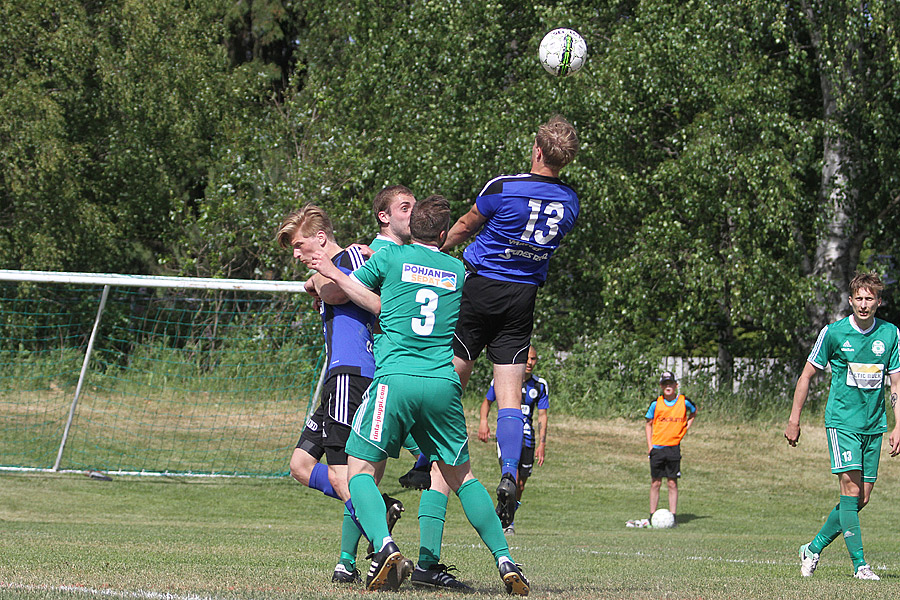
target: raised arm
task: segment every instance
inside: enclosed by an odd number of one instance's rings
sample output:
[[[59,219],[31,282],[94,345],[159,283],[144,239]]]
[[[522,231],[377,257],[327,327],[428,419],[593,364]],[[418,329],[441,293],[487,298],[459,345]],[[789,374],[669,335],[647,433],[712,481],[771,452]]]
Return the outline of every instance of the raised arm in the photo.
[[[797,382],[794,393],[792,407],[788,423],[784,432],[784,436],[791,446],[796,446],[800,436],[800,419],[803,407],[807,399],[810,383],[817,370],[813,363],[807,362]]]
[[[473,204],[470,210],[457,220],[457,221],[451,228],[444,243],[440,249],[445,252],[450,250],[476,233],[482,226],[487,221],[487,217],[483,216],[477,208],[477,204]]]

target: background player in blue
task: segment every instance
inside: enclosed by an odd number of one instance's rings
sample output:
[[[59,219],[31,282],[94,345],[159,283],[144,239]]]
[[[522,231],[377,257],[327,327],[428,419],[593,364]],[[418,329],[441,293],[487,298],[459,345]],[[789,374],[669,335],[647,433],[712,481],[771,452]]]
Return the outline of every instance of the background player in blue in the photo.
[[[372,353],[374,315],[352,303],[333,282],[316,273],[305,282],[305,289],[316,298],[322,319],[326,350],[326,370],[320,404],[308,421],[290,460],[291,475],[300,482],[346,503],[342,531],[341,556],[332,578],[333,582],[348,583],[360,580],[356,565],[356,553],[361,531],[351,515],[352,507],[347,481],[347,458],[345,447],[352,419],[374,374],[375,363]],[[294,258],[302,260],[320,248],[342,272],[349,273],[363,264],[365,260],[356,248],[345,250],[336,243],[330,219],[322,209],[314,205],[307,205],[285,217],[276,237],[281,246],[292,249]],[[402,504],[389,498],[384,498],[392,507],[391,526],[402,512]],[[324,454],[328,462],[327,468],[318,462]]]
[[[306,264],[337,282],[353,301],[380,315],[382,332],[377,341],[375,378],[353,424],[353,431],[347,446],[351,492],[360,522],[380,550],[374,555],[366,581],[367,590],[397,589],[412,565],[403,557],[379,515],[384,510],[376,485],[383,475],[386,457],[397,457],[402,443],[410,432],[428,456],[437,461],[445,480],[458,495],[466,516],[492,554],[508,593],[527,595],[530,587],[509,553],[509,549],[487,491],[472,475],[459,379],[453,367],[451,342],[459,309],[464,268],[461,262],[438,251],[449,227],[449,205],[444,197],[434,196],[417,203],[410,218],[412,244],[382,249],[364,266],[349,276],[336,269],[321,251]]]
[[[796,384],[790,417],[784,435],[790,446],[796,446],[800,436],[800,418],[812,378],[816,372],[831,366],[831,382],[825,413],[825,426],[832,472],[838,476],[840,498],[813,539],[799,548],[802,576],[809,577],[816,571],[821,551],[839,536],[843,537],[852,562],[855,579],[880,580],[865,560],[858,512],[868,503],[877,478],[883,435],[887,428],[883,380],[889,376],[895,425],[889,437],[890,456],[900,455],[900,407],[897,402],[900,391],[900,332],[896,326],[876,318],[875,314],[881,303],[882,281],[875,273],[857,273],[851,282],[849,300],[853,314],[822,329]]]
[[[521,387],[533,325],[536,293],[547,277],[549,260],[565,236],[574,226],[581,207],[576,193],[558,178],[560,170],[573,160],[578,150],[577,131],[565,118],[557,115],[539,127],[531,152],[530,173],[496,177],[485,185],[471,209],[454,224],[442,249],[449,250],[481,230],[464,252],[467,273],[454,342],[454,365],[465,389],[475,361],[485,347],[492,364],[498,411],[496,432],[502,461],[497,510],[504,528],[512,522],[516,507],[516,481],[524,423],[520,405]]]
[[[549,396],[547,382],[533,373],[538,357],[536,349],[532,345],[529,349],[521,395],[521,409],[525,419],[523,432],[522,451],[517,474],[517,488],[516,495],[517,505],[521,505],[521,501],[525,486],[532,473],[535,459],[540,467],[544,464],[546,446],[549,404]],[[480,408],[480,418],[478,435],[481,442],[488,442],[490,438],[490,428],[488,420],[491,405],[496,399],[493,381]],[[503,529],[506,534],[515,534],[514,522]],[[533,417],[537,414],[537,432],[536,434]]]

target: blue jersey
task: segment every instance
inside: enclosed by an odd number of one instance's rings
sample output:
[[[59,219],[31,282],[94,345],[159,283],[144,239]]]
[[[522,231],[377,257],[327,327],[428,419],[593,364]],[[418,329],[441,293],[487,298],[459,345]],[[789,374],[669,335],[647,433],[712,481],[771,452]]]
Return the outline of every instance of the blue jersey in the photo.
[[[529,173],[510,176],[502,176],[489,181],[476,199],[477,210],[487,219],[482,229],[464,251],[464,259],[481,275],[495,280],[540,285],[546,280],[550,258],[560,244],[562,239],[574,226],[580,210],[580,204],[576,193],[559,179]]]
[[[547,382],[543,379],[532,374],[529,379],[524,382],[522,389],[522,398],[521,409],[524,416],[524,434],[523,445],[530,448],[534,446],[533,416],[537,410],[549,410],[549,396]],[[485,397],[490,402],[496,401],[493,380]]]
[[[375,364],[373,353],[373,333],[376,316],[349,301],[343,304],[333,305],[322,302],[320,306],[327,356],[327,367],[326,378],[339,374],[347,373],[370,378],[374,376]],[[348,274],[365,263],[365,259],[357,249],[351,248],[339,253],[333,257],[332,261],[341,271]]]

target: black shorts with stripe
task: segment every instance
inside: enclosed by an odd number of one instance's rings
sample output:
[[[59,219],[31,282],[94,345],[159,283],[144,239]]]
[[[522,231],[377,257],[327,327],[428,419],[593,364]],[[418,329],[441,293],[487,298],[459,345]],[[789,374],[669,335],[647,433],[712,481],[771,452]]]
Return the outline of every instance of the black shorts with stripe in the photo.
[[[534,309],[538,286],[531,284],[507,282],[492,279],[472,273],[467,273],[462,293],[459,316],[454,337],[453,348],[456,356],[465,360],[475,360],[486,347],[489,360],[494,364],[524,364],[527,360],[534,320]]]
[[[330,376],[323,384],[320,404],[309,419],[296,446],[319,460],[324,453],[329,465],[347,465],[345,446],[350,435],[353,418],[361,403],[362,397],[373,380],[357,375],[344,373]]]

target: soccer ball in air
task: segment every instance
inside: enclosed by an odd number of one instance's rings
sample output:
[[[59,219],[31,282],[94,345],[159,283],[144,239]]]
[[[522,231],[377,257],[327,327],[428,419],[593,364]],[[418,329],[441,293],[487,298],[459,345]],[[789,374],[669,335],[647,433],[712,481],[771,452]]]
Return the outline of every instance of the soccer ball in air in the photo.
[[[658,509],[651,517],[651,524],[653,528],[672,528],[675,524],[675,517],[668,509]]]
[[[546,71],[555,76],[566,76],[577,72],[583,65],[587,56],[587,46],[582,36],[574,30],[566,28],[559,28],[551,31],[545,35],[540,44],[539,51],[539,60]]]

